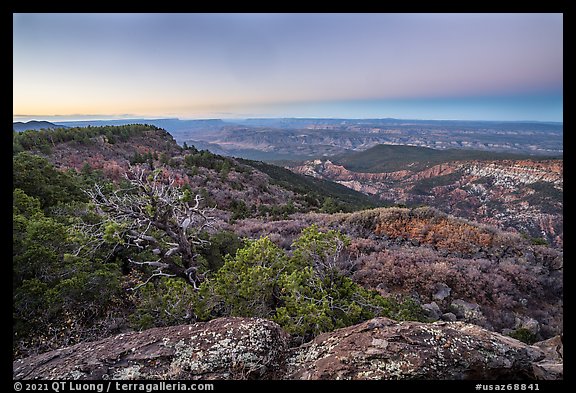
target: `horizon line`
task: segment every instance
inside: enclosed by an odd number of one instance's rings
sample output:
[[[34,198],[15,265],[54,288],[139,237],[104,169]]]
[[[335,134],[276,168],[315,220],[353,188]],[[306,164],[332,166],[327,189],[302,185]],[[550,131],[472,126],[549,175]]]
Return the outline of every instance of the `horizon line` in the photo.
[[[363,118],[359,117],[311,117],[313,116],[297,117],[293,116],[289,117],[284,116],[262,117],[228,117],[224,118],[214,117],[197,117],[193,118],[169,117],[153,117],[139,116],[120,118],[112,116],[108,118],[104,117],[100,118],[80,119],[68,119],[64,120],[50,119],[46,120],[45,118],[56,117],[66,117],[69,115],[46,115],[42,116],[28,115],[15,115],[13,118],[13,123],[26,123],[34,121],[44,121],[52,123],[86,122],[97,121],[116,121],[139,120],[148,120],[152,121],[163,120],[191,121],[214,120],[228,121],[237,120],[266,120],[283,119],[306,120],[385,120],[416,121],[449,121],[472,122],[493,122],[516,123],[554,123],[563,124],[563,121],[549,120],[532,120],[520,119],[516,120],[482,119],[433,118],[411,118],[389,117],[367,117]],[[14,120],[19,117],[34,118],[27,120]],[[92,115],[96,117],[101,115]]]

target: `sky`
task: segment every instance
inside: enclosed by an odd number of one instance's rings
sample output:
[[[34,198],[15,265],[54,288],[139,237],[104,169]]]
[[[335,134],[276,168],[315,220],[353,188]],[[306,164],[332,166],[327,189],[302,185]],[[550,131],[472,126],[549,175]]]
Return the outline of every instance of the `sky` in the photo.
[[[374,118],[563,121],[563,14],[516,14],[145,14],[13,14],[13,120],[61,120],[177,117],[183,119],[206,118],[290,117]]]

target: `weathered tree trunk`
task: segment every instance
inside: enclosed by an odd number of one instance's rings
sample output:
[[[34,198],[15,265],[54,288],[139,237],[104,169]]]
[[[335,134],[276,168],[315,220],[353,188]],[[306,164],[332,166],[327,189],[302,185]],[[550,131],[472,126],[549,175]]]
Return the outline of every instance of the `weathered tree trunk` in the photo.
[[[157,277],[179,277],[197,288],[203,277],[197,271],[194,249],[208,242],[199,237],[200,232],[211,225],[212,219],[208,214],[208,210],[200,208],[201,197],[197,194],[193,199],[188,191],[174,185],[174,179],[159,170],[150,173],[141,167],[135,167],[125,174],[131,186],[127,189],[106,193],[96,184],[93,189],[86,192],[96,207],[97,212],[104,218],[102,226],[87,225],[85,231],[95,238],[106,239],[106,226],[115,225],[119,232],[117,236],[123,239],[125,246],[140,249],[151,249],[158,259],[154,261],[129,261],[136,265],[154,267],[152,274],[142,285]],[[179,262],[175,261],[178,255]]]

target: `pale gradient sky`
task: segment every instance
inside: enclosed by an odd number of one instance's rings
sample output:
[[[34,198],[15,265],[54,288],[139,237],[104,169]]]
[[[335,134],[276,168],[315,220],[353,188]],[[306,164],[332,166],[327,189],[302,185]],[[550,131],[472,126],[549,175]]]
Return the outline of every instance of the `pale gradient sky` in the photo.
[[[13,116],[15,120],[26,119],[58,120],[88,118],[146,117],[212,118],[257,117],[333,117],[348,118],[377,117],[563,121],[563,14],[13,14]]]

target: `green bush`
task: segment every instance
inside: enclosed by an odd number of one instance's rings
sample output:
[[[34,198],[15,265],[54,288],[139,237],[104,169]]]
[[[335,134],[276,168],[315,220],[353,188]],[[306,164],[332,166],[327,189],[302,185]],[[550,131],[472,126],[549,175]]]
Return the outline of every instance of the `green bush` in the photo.
[[[40,199],[29,195],[21,189],[15,188],[13,192],[13,258],[12,262],[14,347],[25,351],[29,345],[43,345],[56,339],[54,335],[56,331],[63,335],[58,337],[67,340],[67,334],[76,338],[80,337],[83,326],[94,324],[98,319],[105,319],[112,304],[120,298],[120,269],[117,263],[104,263],[102,258],[95,254],[91,258],[73,255],[78,246],[76,242],[77,236],[72,226],[47,215],[42,211]],[[70,331],[71,323],[79,330]],[[55,200],[57,205],[62,206],[59,200]]]
[[[288,332],[305,340],[324,332],[351,325],[378,316],[386,316],[397,319],[422,319],[421,310],[414,302],[408,301],[400,303],[393,299],[384,298],[374,291],[367,290],[352,281],[347,275],[348,258],[344,250],[350,240],[338,231],[320,232],[315,225],[303,230],[302,235],[292,243],[292,253],[288,254],[265,237],[250,242],[243,248],[239,249],[234,257],[228,255],[223,266],[216,274],[201,285],[195,305],[196,314],[201,319],[209,319],[220,316],[262,317],[274,320]]]
[[[208,315],[225,315],[270,318],[275,308],[275,288],[279,273],[286,264],[287,258],[283,250],[271,242],[269,238],[265,237],[258,240],[250,242],[245,248],[239,249],[234,257],[227,257],[223,266],[216,274],[213,279],[206,281],[201,287],[201,292],[206,298],[209,293],[210,300],[202,307],[206,308],[199,314]]]
[[[233,231],[221,231],[209,236],[204,232],[201,237],[209,242],[201,247],[196,251],[198,255],[197,260],[202,271],[209,273],[218,271],[224,265],[224,259],[226,255],[235,255],[238,249],[244,245],[242,241]]]
[[[509,336],[525,343],[531,345],[537,342],[538,340],[537,336],[535,334],[524,328],[519,328],[508,334],[510,335]]]
[[[130,322],[133,328],[140,330],[156,327],[176,325],[187,323],[194,319],[194,307],[197,295],[192,287],[182,280],[161,280],[156,283],[149,283],[142,287],[137,291],[138,303],[137,310],[130,316]]]
[[[37,198],[40,202],[42,208],[46,210],[51,207],[60,204],[75,201],[87,201],[86,197],[80,189],[78,181],[67,173],[59,171],[49,162],[43,158],[26,152],[22,152],[13,157],[13,189],[19,188],[29,196]]]
[[[232,200],[229,208],[232,214],[231,217],[232,222],[250,217],[251,213],[251,209],[247,206],[245,202],[241,200]]]
[[[545,246],[549,245],[547,240],[543,238],[532,237],[530,240],[531,244],[534,245],[545,245]]]

